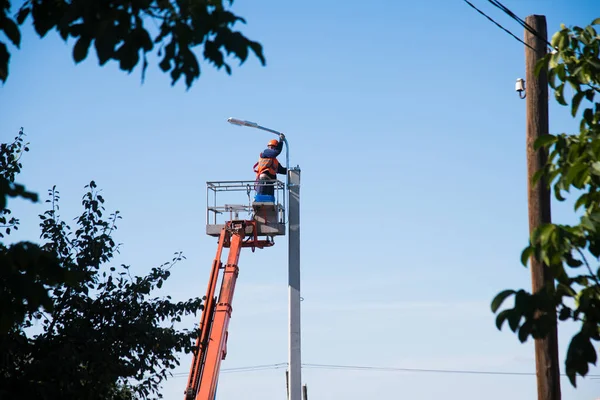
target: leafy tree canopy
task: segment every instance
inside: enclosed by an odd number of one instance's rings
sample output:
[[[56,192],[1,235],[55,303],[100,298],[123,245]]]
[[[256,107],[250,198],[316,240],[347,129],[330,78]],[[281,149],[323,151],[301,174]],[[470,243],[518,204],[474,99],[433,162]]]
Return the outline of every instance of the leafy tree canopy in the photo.
[[[75,220],[73,229],[61,218],[59,210],[60,196],[55,187],[48,191],[48,210],[39,216],[42,244],[22,242],[11,245],[0,244],[0,303],[2,307],[0,322],[0,398],[54,399],[61,398],[109,399],[113,400],[162,397],[159,392],[162,383],[179,363],[176,353],[193,351],[193,342],[198,330],[176,329],[183,316],[196,313],[204,307],[200,298],[173,303],[170,297],[158,297],[155,293],[170,276],[170,268],[184,257],[178,252],[171,261],[153,268],[146,276],[133,276],[128,265],[114,265],[114,257],[120,248],[113,238],[120,215],[118,211],[106,215],[105,201],[94,181],[86,186],[82,201],[83,212]],[[23,148],[21,132],[14,143],[0,146],[0,175],[11,186],[21,167],[17,156]],[[10,214],[5,202],[2,211],[3,235],[8,235],[20,225],[17,218],[6,219]]]
[[[72,53],[75,63],[85,60],[92,45],[101,66],[111,60],[117,61],[121,70],[131,72],[142,58],[142,77],[148,65],[146,54],[158,47],[157,54],[161,59],[159,66],[163,72],[170,72],[173,86],[183,75],[187,88],[190,88],[194,80],[200,76],[200,66],[193,50],[197,47],[204,48],[201,55],[218,69],[224,68],[231,75],[231,67],[226,61],[226,56],[233,55],[243,63],[251,50],[264,66],[265,62],[261,45],[232,29],[236,22],[246,23],[244,19],[227,10],[226,3],[232,6],[233,0],[135,0],[131,1],[113,0],[94,1],[84,0],[26,0],[15,15],[11,15],[11,0],[0,0],[0,29],[17,49],[21,44],[20,28],[30,17],[37,34],[42,38],[54,28],[63,40],[76,39]],[[0,41],[0,80],[5,82],[9,74],[10,53],[6,44]],[[154,35],[147,29],[148,25],[156,27]]]
[[[548,71],[549,84],[558,103],[569,106],[564,90],[569,87],[573,94],[570,100],[570,110],[573,117],[580,117],[579,132],[573,133],[550,134],[540,137],[535,146],[550,153],[545,167],[533,178],[536,183],[545,182],[552,189],[557,200],[566,201],[572,189],[576,194],[574,208],[580,215],[576,224],[548,224],[541,226],[532,233],[529,244],[524,250],[521,259],[524,266],[532,256],[550,268],[555,284],[533,294],[525,290],[506,290],[498,294],[492,302],[492,312],[498,312],[496,323],[500,330],[505,321],[523,343],[530,336],[537,338],[545,337],[551,328],[561,321],[570,320],[580,325],[580,331],[572,338],[566,354],[565,369],[572,385],[576,386],[576,375],[585,376],[589,371],[589,365],[597,362],[596,342],[600,341],[600,108],[597,95],[600,91],[600,36],[594,27],[600,24],[599,17],[588,26],[568,28],[562,25],[560,30],[553,35],[551,42],[556,51],[547,54],[537,67],[537,73],[543,69]],[[514,306],[500,311],[501,304],[510,297],[514,298]]]

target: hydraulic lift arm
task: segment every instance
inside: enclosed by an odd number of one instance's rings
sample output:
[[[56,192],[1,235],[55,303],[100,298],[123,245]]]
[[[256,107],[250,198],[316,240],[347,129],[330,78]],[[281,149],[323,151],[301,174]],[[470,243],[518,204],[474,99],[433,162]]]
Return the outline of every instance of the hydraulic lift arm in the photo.
[[[205,303],[200,322],[200,334],[196,342],[197,350],[194,355],[185,393],[185,400],[215,400],[216,391],[221,362],[226,356],[226,348],[228,332],[228,327],[232,311],[232,301],[239,269],[238,264],[240,253],[242,247],[266,247],[272,244],[256,239],[256,225],[254,221],[228,221],[220,234],[216,256],[213,262],[207,289]],[[223,268],[221,260],[222,252],[224,247],[229,247],[227,262]],[[253,235],[250,237],[250,241],[243,241],[247,226],[252,226]],[[215,295],[221,269],[223,272],[218,298]]]

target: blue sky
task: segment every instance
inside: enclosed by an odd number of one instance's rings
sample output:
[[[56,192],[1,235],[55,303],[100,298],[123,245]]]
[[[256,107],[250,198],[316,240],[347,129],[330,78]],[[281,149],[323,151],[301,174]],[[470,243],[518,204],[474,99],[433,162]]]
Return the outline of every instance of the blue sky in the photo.
[[[139,69],[128,76],[113,64],[100,68],[94,54],[76,67],[71,58],[71,48],[53,34],[40,41],[29,27],[25,28],[22,49],[13,53],[9,81],[2,87],[0,130],[4,142],[12,139],[22,125],[31,144],[20,180],[42,195],[55,183],[62,194],[62,217],[70,219],[78,215],[83,187],[93,178],[102,189],[109,209],[123,213],[115,239],[124,244],[117,262],[131,264],[133,270],[142,274],[182,250],[187,259],[176,267],[163,292],[180,299],[203,295],[217,241],[205,235],[205,181],[253,179],[252,167],[271,134],[226,124],[228,116],[251,120],[287,133],[292,164],[302,167],[301,212],[303,363],[409,368],[523,372],[534,372],[533,343],[521,344],[509,330],[498,332],[488,304],[501,289],[529,287],[529,271],[520,265],[520,253],[528,240],[525,150],[525,104],[514,91],[515,79],[525,75],[523,46],[460,0],[341,2],[236,1],[232,10],[248,20],[237,28],[263,44],[268,64],[264,68],[253,57],[229,76],[204,63],[201,77],[188,92],[182,82],[171,88],[170,78],[151,63],[142,86]],[[224,369],[284,363],[287,359],[287,240],[281,237],[274,248],[242,254]],[[303,375],[311,399],[411,398],[528,399],[535,397],[535,377],[527,376],[425,373],[304,368]],[[506,0],[504,4],[524,19],[529,14],[546,14],[550,35],[562,24],[585,25],[600,15],[600,6],[592,0]],[[284,368],[221,374],[219,400],[243,398],[279,399],[285,395]],[[10,202],[23,223],[14,240],[39,238],[37,214],[43,212],[44,203]],[[576,391],[563,379],[563,398],[587,400],[598,398],[600,380],[585,379]],[[163,388],[165,399],[182,397],[190,358],[184,356],[176,375]],[[551,103],[551,132],[572,131],[578,128],[567,109]],[[472,2],[521,38],[522,28],[484,0]],[[571,204],[553,204],[554,221],[572,221]],[[560,353],[563,358],[574,327],[560,326]],[[184,321],[191,327],[198,318]]]

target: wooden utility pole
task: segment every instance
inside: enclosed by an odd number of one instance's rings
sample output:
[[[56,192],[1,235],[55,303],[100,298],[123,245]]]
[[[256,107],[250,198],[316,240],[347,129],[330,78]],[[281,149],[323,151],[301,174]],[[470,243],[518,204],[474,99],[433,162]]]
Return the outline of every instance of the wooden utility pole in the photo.
[[[526,114],[527,122],[526,135],[528,182],[528,194],[529,228],[530,234],[540,225],[551,222],[550,193],[545,180],[541,180],[533,187],[531,180],[535,173],[545,165],[547,158],[547,152],[542,149],[535,151],[534,144],[537,138],[549,132],[548,101],[548,83],[546,69],[541,69],[539,76],[534,73],[536,64],[547,52],[547,30],[545,16],[531,15],[526,18],[526,22],[538,35],[534,35],[525,28],[524,42],[530,47],[525,46],[526,76]],[[561,400],[557,329],[555,326],[544,339],[535,339],[535,351],[538,400]],[[532,257],[530,261],[531,268],[532,288],[534,293],[538,291],[545,285],[554,285],[554,281],[549,269],[546,265]]]

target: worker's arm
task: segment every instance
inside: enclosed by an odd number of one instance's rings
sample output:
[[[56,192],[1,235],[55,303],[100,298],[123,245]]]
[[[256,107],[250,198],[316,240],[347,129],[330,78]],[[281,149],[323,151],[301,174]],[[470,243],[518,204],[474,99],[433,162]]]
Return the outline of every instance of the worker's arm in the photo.
[[[280,154],[282,150],[285,137],[284,133],[280,134],[280,139],[278,145],[276,149],[278,152],[278,154]],[[287,168],[282,166],[279,162],[277,174],[287,174]]]
[[[276,155],[272,156],[275,157],[279,156],[282,151],[284,142],[283,141],[283,134],[282,136],[281,134],[280,139],[275,149],[271,151]]]
[[[261,157],[270,158],[277,158],[280,154],[282,151],[284,142],[283,141],[283,140],[285,136],[281,133],[280,138],[280,139],[275,149],[272,149],[268,148],[262,151]]]
[[[282,148],[283,142],[279,142],[276,148],[274,149],[268,148],[264,150],[263,151],[261,157],[270,158],[277,158],[280,154],[282,150]]]

